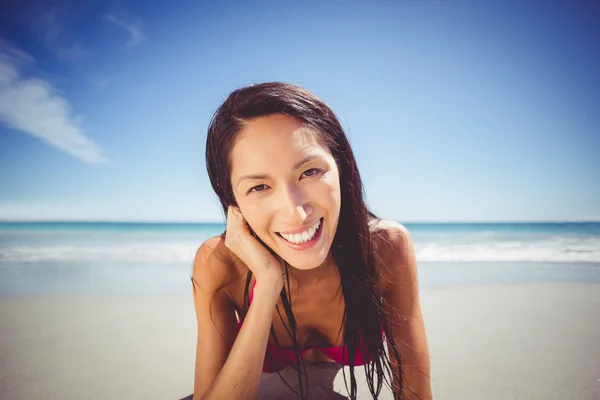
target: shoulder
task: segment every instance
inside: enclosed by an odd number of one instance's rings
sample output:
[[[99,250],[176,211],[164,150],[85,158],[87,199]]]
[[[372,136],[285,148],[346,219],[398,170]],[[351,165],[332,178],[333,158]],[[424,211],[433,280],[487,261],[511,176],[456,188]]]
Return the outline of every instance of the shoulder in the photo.
[[[406,240],[410,239],[410,233],[406,227],[400,223],[395,221],[380,219],[378,220],[372,220],[369,225],[374,236],[380,239],[397,240]]]
[[[370,224],[371,230],[373,251],[377,270],[380,272],[382,292],[387,291],[393,283],[415,281],[417,265],[415,249],[411,234],[405,226],[395,221],[383,220],[378,220]]]
[[[192,275],[195,284],[208,291],[213,291],[219,288],[222,288],[242,277],[247,270],[244,265],[240,264],[234,254],[226,247],[224,237],[220,236],[216,236],[208,239],[197,249],[194,261]]]
[[[411,235],[407,228],[398,222],[386,220],[377,220],[370,224],[372,238],[373,250],[381,257],[396,257],[406,255],[406,253],[414,251],[414,247]]]

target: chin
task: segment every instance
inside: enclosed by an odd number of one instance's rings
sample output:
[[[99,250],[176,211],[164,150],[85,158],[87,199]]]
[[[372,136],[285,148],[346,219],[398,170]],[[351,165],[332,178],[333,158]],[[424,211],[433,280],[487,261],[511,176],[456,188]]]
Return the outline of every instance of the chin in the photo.
[[[327,258],[325,254],[325,257],[320,257],[317,259],[308,260],[304,261],[292,260],[284,259],[289,265],[296,269],[301,270],[310,270],[315,269],[322,265],[326,258]]]

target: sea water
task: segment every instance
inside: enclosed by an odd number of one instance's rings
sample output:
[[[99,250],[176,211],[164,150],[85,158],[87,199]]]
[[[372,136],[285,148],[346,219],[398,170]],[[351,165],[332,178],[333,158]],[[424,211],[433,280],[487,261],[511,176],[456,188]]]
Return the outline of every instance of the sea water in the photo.
[[[141,223],[90,223],[54,222],[32,223],[0,222],[0,294],[62,292],[112,292],[137,294],[151,292],[191,292],[190,271],[197,248],[208,238],[224,232],[225,224]],[[419,268],[420,284],[424,287],[489,283],[507,284],[525,282],[570,281],[581,282],[600,282],[600,223],[405,223],[414,241]]]

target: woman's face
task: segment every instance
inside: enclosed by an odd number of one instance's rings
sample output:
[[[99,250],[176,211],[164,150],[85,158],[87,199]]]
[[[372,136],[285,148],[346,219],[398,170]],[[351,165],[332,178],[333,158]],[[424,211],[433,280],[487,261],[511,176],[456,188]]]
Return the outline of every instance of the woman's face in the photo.
[[[326,260],[334,238],[338,223],[341,205],[339,174],[336,163],[329,151],[318,143],[316,133],[293,118],[280,113],[254,119],[247,123],[236,141],[230,155],[232,171],[231,182],[236,200],[244,217],[256,234],[272,249],[293,267],[306,270],[318,267]]]

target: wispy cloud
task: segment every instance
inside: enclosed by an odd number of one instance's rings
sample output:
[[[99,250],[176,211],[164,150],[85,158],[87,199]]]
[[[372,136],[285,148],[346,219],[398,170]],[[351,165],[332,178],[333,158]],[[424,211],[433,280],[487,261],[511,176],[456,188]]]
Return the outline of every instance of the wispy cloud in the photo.
[[[90,72],[85,74],[85,78],[87,82],[91,84],[95,89],[101,90],[105,89],[110,83],[114,77],[108,75],[95,72]]]
[[[0,40],[0,121],[14,129],[38,138],[59,149],[87,163],[96,164],[108,162],[97,145],[86,135],[80,123],[82,117],[72,117],[71,112],[71,106],[65,98],[57,94],[55,89],[46,81],[34,78],[25,78],[21,76],[20,70],[24,63],[33,62],[33,58],[26,53],[12,46],[4,40]]]
[[[127,44],[128,47],[132,47],[144,41],[146,37],[142,30],[141,24],[139,22],[127,21],[124,19],[118,17],[111,13],[109,13],[104,15],[105,20],[118,26],[125,29],[129,36],[129,40]]]
[[[66,62],[78,62],[85,58],[89,52],[84,43],[82,38],[75,36],[69,28],[69,21],[74,17],[69,15],[67,5],[60,2],[50,2],[46,3],[35,3],[26,10],[26,16],[30,27],[37,36],[42,39],[48,49],[54,53],[59,60]]]
[[[1,38],[0,39],[0,60],[5,60],[15,65],[19,66],[30,63],[34,61],[33,57],[29,55],[29,54],[14,46],[9,42]]]

